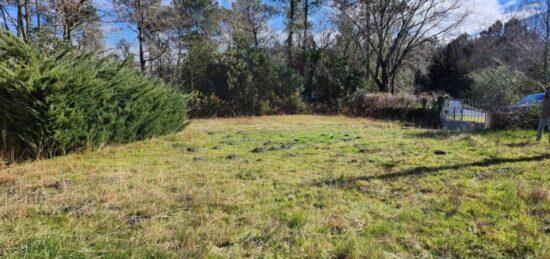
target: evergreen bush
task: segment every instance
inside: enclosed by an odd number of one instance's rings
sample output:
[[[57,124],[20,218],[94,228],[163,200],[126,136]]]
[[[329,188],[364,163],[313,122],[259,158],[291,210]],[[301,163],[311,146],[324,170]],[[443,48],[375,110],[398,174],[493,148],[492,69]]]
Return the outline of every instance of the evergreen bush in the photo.
[[[181,130],[187,125],[187,96],[183,95],[171,87],[106,58],[97,60],[90,54],[79,54],[69,51],[53,56],[42,53],[38,50],[34,49],[6,31],[0,31],[0,150],[16,158],[25,158],[48,157],[100,146],[112,143],[125,143]]]

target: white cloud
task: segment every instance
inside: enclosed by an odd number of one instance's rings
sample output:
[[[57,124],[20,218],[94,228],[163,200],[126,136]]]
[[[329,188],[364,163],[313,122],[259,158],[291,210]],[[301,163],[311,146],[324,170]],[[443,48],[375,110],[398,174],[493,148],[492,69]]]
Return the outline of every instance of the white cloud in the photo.
[[[511,0],[501,5],[498,0],[462,0],[461,10],[470,13],[463,25],[458,29],[457,33],[464,33],[475,34],[490,26],[498,20],[505,22],[513,18],[524,19],[531,17],[537,14],[537,10],[532,5],[525,6],[522,8],[518,8],[517,1]]]
[[[467,12],[468,16],[462,25],[457,30],[457,32],[462,33],[466,33],[473,34],[478,32],[489,26],[498,20],[502,20],[505,15],[505,6],[501,5],[497,0],[461,0],[461,7],[459,12]]]

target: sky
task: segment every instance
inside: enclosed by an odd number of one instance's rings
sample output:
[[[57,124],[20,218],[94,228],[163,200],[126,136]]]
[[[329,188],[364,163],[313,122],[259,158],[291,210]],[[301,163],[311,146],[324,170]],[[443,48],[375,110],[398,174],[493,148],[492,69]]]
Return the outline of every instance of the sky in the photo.
[[[459,0],[464,11],[471,13],[462,26],[455,31],[456,35],[463,33],[475,34],[481,31],[485,28],[489,26],[497,20],[508,20],[512,15],[509,9],[516,5],[516,0]],[[119,23],[105,22],[102,26],[107,48],[115,48],[118,42],[123,39],[135,45],[136,43],[136,34],[124,24]],[[332,11],[333,12],[331,8],[324,8],[313,15],[311,21],[317,30],[315,33],[322,33],[322,30],[330,30],[329,22]],[[113,0],[92,0],[92,2],[99,10],[108,11],[113,9],[111,2]],[[283,33],[284,27],[284,21],[283,17],[276,17],[270,23],[273,30],[279,33]],[[219,5],[226,8],[230,8],[233,0],[218,0]],[[169,5],[172,0],[162,0],[164,4]]]
[[[489,26],[497,20],[505,20],[511,16],[509,9],[516,4],[516,0],[460,0],[462,3],[462,8],[470,13],[467,19],[461,27],[456,30],[455,34],[465,33],[474,34]],[[136,40],[136,34],[128,29],[125,25],[119,24],[105,23],[103,27],[106,44],[109,48],[114,48],[121,39],[125,39],[134,44]],[[312,21],[318,30],[327,29],[326,25],[331,14],[331,8],[325,8],[312,17]],[[274,31],[282,32],[284,27],[283,19],[280,17],[272,20],[270,24]],[[94,4],[101,9],[108,9],[113,7],[110,4],[111,0],[93,0]],[[218,0],[219,5],[230,9],[232,0]],[[169,4],[171,0],[163,0],[163,4]]]

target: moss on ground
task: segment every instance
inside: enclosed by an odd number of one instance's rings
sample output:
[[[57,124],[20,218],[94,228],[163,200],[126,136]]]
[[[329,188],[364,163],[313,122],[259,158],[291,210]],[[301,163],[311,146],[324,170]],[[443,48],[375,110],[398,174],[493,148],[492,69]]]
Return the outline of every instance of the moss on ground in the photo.
[[[533,142],[535,131],[506,131],[477,134],[455,134],[409,127],[403,124],[342,117],[307,116],[273,116],[253,118],[196,120],[182,133],[128,145],[107,147],[99,151],[71,155],[50,160],[12,166],[0,171],[0,257],[180,257],[364,257],[377,258],[400,257],[550,257],[550,149],[548,145]]]

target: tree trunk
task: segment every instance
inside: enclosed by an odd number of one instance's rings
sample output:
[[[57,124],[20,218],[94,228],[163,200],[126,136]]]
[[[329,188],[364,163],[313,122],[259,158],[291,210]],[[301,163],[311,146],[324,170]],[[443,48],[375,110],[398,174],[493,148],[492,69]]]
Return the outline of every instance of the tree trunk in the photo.
[[[136,20],[137,20],[138,39],[139,47],[139,56],[140,68],[141,72],[145,73],[146,71],[146,63],[144,51],[144,40],[145,42],[144,34],[144,30],[143,26],[144,20],[141,6],[141,2],[140,0],[136,0],[134,4],[135,4],[134,8],[135,8],[136,13],[138,16]]]
[[[387,64],[386,64],[381,60],[379,59],[377,63],[376,70],[374,77],[374,80],[378,87],[380,92],[386,93],[389,92],[389,86],[390,82],[389,80]]]
[[[41,20],[40,15],[39,0],[35,0],[35,10],[36,8],[35,12],[37,24],[37,30],[40,30],[41,28]]]
[[[27,37],[25,31],[23,13],[23,6],[21,2],[21,0],[17,0],[16,4],[17,6],[17,27],[16,25],[17,32],[17,36],[22,38],[26,43],[27,41]]]
[[[369,42],[371,36],[370,23],[370,19],[369,0],[365,0],[365,35],[365,44],[364,42],[365,48],[365,56],[366,54],[365,61],[366,61],[365,68],[366,77],[369,81],[371,76],[370,59],[370,47],[368,42]]]
[[[25,0],[25,7],[24,5],[25,15],[26,25],[25,29],[27,37],[27,40],[30,41],[31,33],[31,16],[30,5],[29,0]]]
[[[255,47],[258,47],[259,45],[258,35],[258,31],[254,29],[252,30],[254,39]]]
[[[72,45],[72,23],[69,16],[70,14],[71,13],[66,4],[63,4],[64,19],[63,24],[63,40],[70,45]]]
[[[546,12],[545,23],[545,37],[544,41],[543,66],[543,78],[545,86],[547,86],[550,82],[549,68],[550,42],[550,7],[547,6]]]
[[[5,30],[9,30],[9,26],[8,25],[5,11],[3,6],[0,3],[0,14],[1,14],[3,19],[4,27]]]
[[[143,31],[142,27],[140,23],[138,23],[138,34],[139,52],[139,56],[140,68],[141,72],[145,72],[146,67],[146,63],[144,55],[144,42]]]
[[[182,40],[178,39],[178,45],[177,49],[178,49],[177,55],[176,66],[174,70],[174,72],[173,79],[178,78],[178,81],[181,74],[181,68],[182,50],[181,41]]]
[[[395,93],[395,82],[396,74],[393,74],[391,77],[391,84],[390,82],[391,94],[394,95]]]
[[[67,43],[71,45],[72,43],[72,31],[70,21],[66,18],[63,24],[63,40]]]
[[[302,67],[303,72],[303,76],[306,83],[307,83],[308,77],[308,61],[307,44],[308,38],[307,40],[308,34],[308,22],[309,4],[309,0],[304,0],[304,21],[303,19],[304,32],[302,46],[302,61],[303,69]]]
[[[544,44],[543,63],[543,78],[545,86],[546,86],[550,83],[549,68],[549,63],[550,45],[549,39],[548,36],[545,40]]]
[[[293,45],[294,32],[295,26],[294,26],[296,7],[296,1],[298,0],[290,0],[290,4],[288,16],[288,25],[287,31],[288,29],[287,48],[288,67],[293,67],[292,63],[293,63],[292,53]]]
[[[145,62],[149,61],[149,74],[152,76],[154,76],[154,65],[155,65],[153,61],[150,59],[145,61]],[[153,54],[152,48],[150,43],[147,47],[148,47],[149,58],[151,55],[152,52]]]

